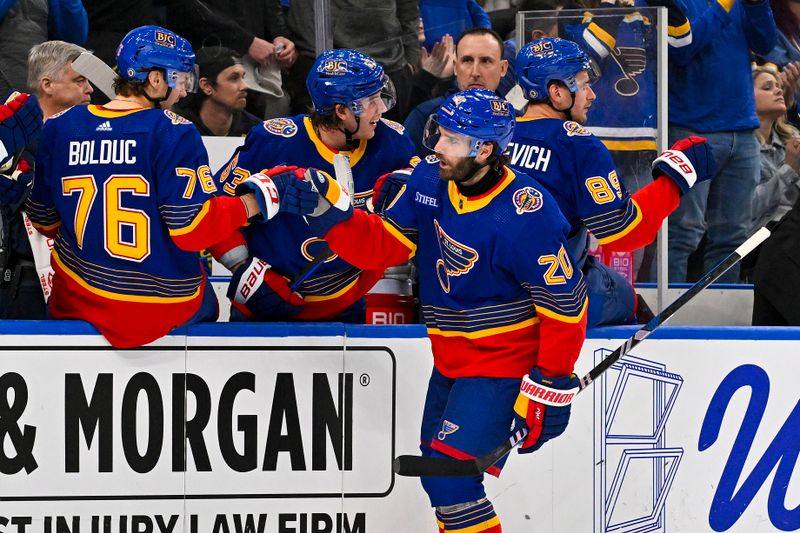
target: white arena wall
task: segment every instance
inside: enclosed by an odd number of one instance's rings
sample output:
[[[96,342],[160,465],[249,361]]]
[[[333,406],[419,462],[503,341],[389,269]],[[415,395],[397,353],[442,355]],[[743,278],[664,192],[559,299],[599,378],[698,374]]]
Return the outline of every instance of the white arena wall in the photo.
[[[431,365],[430,348],[422,326],[353,326],[338,324],[208,324],[185,329],[140,349],[114,350],[85,323],[1,321],[0,338],[0,533],[108,533],[195,532],[312,533],[333,532],[396,533],[437,531],[433,516],[417,480],[392,474],[392,457],[417,452],[419,419]],[[487,480],[488,491],[502,518],[504,532],[569,533],[644,532],[764,532],[800,530],[800,474],[796,473],[800,441],[800,397],[791,368],[800,350],[800,329],[708,328],[664,326],[576,399],[567,433],[531,456],[513,454],[501,478]],[[633,333],[633,327],[592,330],[579,360],[578,374],[585,374],[601,356]]]

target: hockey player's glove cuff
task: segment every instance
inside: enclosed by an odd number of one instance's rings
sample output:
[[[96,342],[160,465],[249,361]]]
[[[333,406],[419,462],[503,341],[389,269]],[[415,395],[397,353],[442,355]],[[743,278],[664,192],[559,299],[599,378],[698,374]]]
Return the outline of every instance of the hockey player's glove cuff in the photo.
[[[23,158],[19,163],[16,170],[9,175],[0,175],[0,206],[9,206],[13,212],[25,201],[33,179],[33,174],[27,162]]]
[[[546,442],[562,434],[568,425],[572,401],[578,391],[579,383],[577,376],[573,374],[561,377],[548,377],[543,375],[538,367],[534,367],[528,376],[524,377],[521,383],[520,391],[514,407],[515,415],[515,430],[521,426],[526,426],[530,429],[528,435],[519,449],[519,453],[529,453],[537,450]]]
[[[0,106],[0,171],[6,172],[11,169],[7,168],[14,155],[36,140],[40,132],[42,124],[42,111],[35,96],[24,93],[12,92],[5,100],[4,104]]]
[[[318,206],[307,218],[309,226],[315,235],[322,237],[335,225],[349,219],[353,216],[353,210],[350,192],[325,172],[310,168],[306,172],[305,177],[318,193]]]
[[[682,194],[686,194],[690,189],[698,183],[709,180],[716,174],[716,166],[711,146],[707,143],[705,138],[697,136],[692,136],[687,138],[679,140],[673,144],[671,148],[658,156],[653,162],[652,171],[654,179],[666,175],[678,185]]]
[[[256,320],[286,320],[301,310],[304,302],[303,297],[290,289],[286,278],[274,272],[266,261],[253,257],[233,274],[226,296],[231,300],[231,305],[241,312],[246,318]]]
[[[318,196],[310,184],[304,181],[303,171],[294,166],[278,166],[250,176],[237,186],[236,194],[241,195],[253,192],[261,211],[260,220],[265,223],[279,212],[283,212],[304,215],[312,212],[317,205]]]
[[[373,212],[380,214],[386,210],[405,187],[408,177],[414,169],[408,168],[385,174],[378,178],[373,188],[373,194],[371,199]]]

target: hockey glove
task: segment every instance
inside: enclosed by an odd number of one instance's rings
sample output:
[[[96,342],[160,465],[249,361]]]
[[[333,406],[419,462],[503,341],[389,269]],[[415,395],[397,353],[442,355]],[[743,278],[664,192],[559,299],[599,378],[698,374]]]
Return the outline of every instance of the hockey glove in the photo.
[[[13,156],[38,138],[42,124],[42,111],[35,96],[24,93],[12,92],[0,107],[0,170],[5,171],[10,169],[2,169],[12,160]]]
[[[231,304],[247,318],[253,320],[285,320],[300,311],[304,302],[302,296],[289,288],[287,279],[274,272],[266,261],[253,257],[233,274],[226,296],[231,300]]]
[[[309,183],[305,182],[303,171],[295,166],[278,166],[249,176],[238,185],[235,192],[238,196],[252,192],[255,196],[261,211],[261,221],[266,222],[280,212],[304,215],[312,212],[317,205],[318,196]]]
[[[696,184],[710,179],[716,174],[716,166],[711,146],[707,143],[705,137],[692,136],[675,142],[670,149],[660,154],[654,161],[652,165],[652,171],[654,179],[664,175],[672,179],[679,187],[682,195],[686,193]]]
[[[409,175],[413,171],[412,167],[384,174],[377,179],[373,188],[372,203],[374,212],[379,214],[383,213],[394,200],[405,186]]]
[[[306,177],[318,193],[318,206],[307,218],[310,229],[316,235],[322,237],[335,225],[349,219],[353,216],[353,209],[349,191],[325,172],[310,168],[306,172]]]
[[[33,179],[33,174],[29,165],[23,158],[18,163],[16,170],[10,175],[0,175],[0,206],[5,206],[10,207],[12,211],[16,210],[25,200],[29,189]]]
[[[522,379],[520,391],[514,407],[515,415],[515,429],[526,425],[529,429],[529,433],[519,449],[519,453],[528,453],[536,451],[546,442],[562,434],[566,428],[570,417],[571,403],[579,387],[579,379],[573,374],[566,376],[553,378],[544,376],[538,367],[533,367],[529,375]]]

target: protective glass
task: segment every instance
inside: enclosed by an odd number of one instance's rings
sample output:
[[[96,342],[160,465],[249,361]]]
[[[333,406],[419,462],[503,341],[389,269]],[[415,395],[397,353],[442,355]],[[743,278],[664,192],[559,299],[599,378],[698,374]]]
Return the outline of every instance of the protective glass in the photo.
[[[449,157],[475,157],[485,141],[441,127],[438,122],[436,113],[429,116],[423,134],[423,145],[437,154],[443,155]]]
[[[198,66],[196,64],[192,71],[184,72],[171,69],[166,69],[166,76],[168,85],[173,88],[181,88],[185,89],[187,93],[192,93],[196,92],[199,77]]]
[[[358,99],[351,103],[349,107],[358,118],[365,113],[369,113],[375,110],[380,113],[385,113],[394,107],[396,103],[396,93],[394,85],[389,77],[384,73],[382,78],[383,84],[380,91],[372,95]]]

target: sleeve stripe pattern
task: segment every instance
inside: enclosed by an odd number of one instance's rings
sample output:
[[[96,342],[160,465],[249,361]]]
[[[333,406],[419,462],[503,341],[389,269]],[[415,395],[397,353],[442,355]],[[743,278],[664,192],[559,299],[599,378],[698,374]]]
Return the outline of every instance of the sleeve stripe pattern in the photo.
[[[601,244],[620,238],[635,228],[642,219],[642,213],[635,201],[631,199],[623,208],[610,212],[585,218],[583,220],[586,226],[595,236]]]
[[[159,212],[162,218],[169,229],[170,235],[174,236],[187,234],[194,230],[208,213],[210,208],[209,202],[198,204],[194,204],[183,206],[165,205],[159,206]]]
[[[38,228],[49,228],[57,226],[60,221],[60,217],[55,207],[50,207],[36,202],[28,198],[26,205],[26,210],[34,226]]]
[[[342,272],[337,272],[309,279],[304,282],[301,287],[301,291],[306,301],[321,301],[339,297],[350,289],[358,280],[362,272],[360,269],[352,268]]]
[[[482,336],[498,333],[498,331],[486,331],[501,328],[506,328],[516,326],[521,327],[532,325],[535,318],[535,313],[532,303],[528,298],[524,300],[491,306],[461,310],[425,305],[421,306],[424,320],[428,327],[442,332],[465,333],[476,333]]]
[[[533,299],[535,304],[537,313],[544,316],[570,323],[576,323],[581,320],[586,308],[587,302],[587,289],[584,281],[582,279],[570,293],[553,293],[542,287],[529,287]]]
[[[126,270],[106,267],[80,258],[65,245],[63,240],[60,236],[56,238],[54,252],[63,269],[86,288],[94,293],[117,300],[144,302],[159,302],[165,299],[173,303],[190,300],[198,294],[203,277],[198,265],[198,276],[187,278],[164,278],[138,271]]]
[[[383,218],[382,221],[385,228],[388,232],[410,250],[409,259],[416,253],[417,247],[415,243],[417,233],[416,230],[412,230],[401,228],[392,220],[388,218]]]

